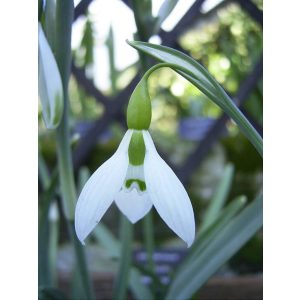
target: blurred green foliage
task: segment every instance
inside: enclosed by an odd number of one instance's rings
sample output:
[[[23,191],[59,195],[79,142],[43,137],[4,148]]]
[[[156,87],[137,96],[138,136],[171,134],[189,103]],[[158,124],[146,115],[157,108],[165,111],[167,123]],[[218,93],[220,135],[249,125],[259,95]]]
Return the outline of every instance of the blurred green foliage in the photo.
[[[250,71],[254,64],[261,54],[262,44],[262,31],[259,25],[253,20],[236,4],[229,4],[226,8],[220,9],[215,15],[211,16],[209,22],[199,20],[199,25],[187,32],[181,39],[181,44],[196,60],[200,60],[223,86],[231,93],[235,93],[244,77]]]

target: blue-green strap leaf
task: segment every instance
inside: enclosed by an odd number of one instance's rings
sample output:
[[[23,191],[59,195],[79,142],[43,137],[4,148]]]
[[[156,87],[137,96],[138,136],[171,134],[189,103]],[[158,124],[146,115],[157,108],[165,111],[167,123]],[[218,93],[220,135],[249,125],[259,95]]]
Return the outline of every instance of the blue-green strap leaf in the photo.
[[[205,213],[202,224],[201,225],[200,234],[205,231],[208,227],[214,223],[214,222],[218,217],[226,201],[232,183],[234,171],[234,168],[232,164],[228,164],[225,168],[221,179],[213,196]]]
[[[189,299],[196,291],[200,289],[207,280],[229,259],[262,227],[262,195],[261,195],[247,207],[227,225],[220,230],[213,240],[209,244],[194,260],[192,264],[190,264],[179,273],[172,283],[166,297],[167,300],[184,299]]]
[[[187,255],[176,272],[174,277],[177,277],[177,274],[180,274],[183,269],[189,268],[188,265],[193,264],[195,260],[204,250],[216,237],[221,230],[230,223],[233,217],[235,217],[245,206],[247,201],[245,195],[239,196],[230,202],[223,210],[216,221],[206,229],[200,233],[199,231],[196,239]]]

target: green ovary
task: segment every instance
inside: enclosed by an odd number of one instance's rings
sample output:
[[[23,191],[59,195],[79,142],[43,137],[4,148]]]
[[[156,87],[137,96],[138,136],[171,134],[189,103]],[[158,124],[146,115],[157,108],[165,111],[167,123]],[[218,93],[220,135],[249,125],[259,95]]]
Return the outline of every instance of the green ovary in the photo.
[[[128,152],[130,164],[135,165],[133,166],[138,166],[143,164],[145,156],[145,150],[146,152],[142,131],[134,131],[130,142]]]
[[[147,86],[147,79],[143,77],[136,87],[131,96],[129,102],[127,110],[127,124],[129,129],[142,130],[146,130],[150,127],[151,119],[152,112],[150,99]]]
[[[127,187],[125,188],[130,188],[130,187],[135,181],[138,184],[140,191],[145,191],[146,189],[146,185],[144,181],[137,179],[128,179],[130,180],[126,180],[125,186]]]

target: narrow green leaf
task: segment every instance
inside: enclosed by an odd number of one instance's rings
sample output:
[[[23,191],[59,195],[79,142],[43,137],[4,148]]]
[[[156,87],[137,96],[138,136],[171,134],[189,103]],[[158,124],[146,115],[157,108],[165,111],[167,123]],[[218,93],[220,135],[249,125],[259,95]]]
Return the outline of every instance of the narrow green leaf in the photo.
[[[138,31],[138,33],[139,39],[147,41],[152,34],[153,26],[154,19],[152,15],[152,0],[132,0],[132,3],[135,21]]]
[[[147,215],[143,218],[143,225],[144,241],[147,254],[147,264],[149,269],[153,271],[154,271],[154,263],[153,259],[154,249],[154,242],[153,223],[153,215],[152,211],[149,211]]]
[[[112,259],[120,259],[121,253],[121,244],[115,237],[107,228],[104,224],[98,224],[92,233],[98,242],[102,246],[107,250],[107,252]],[[130,288],[134,295],[137,300],[150,300],[154,298],[151,292],[148,287],[144,285],[141,281],[141,273],[136,267],[131,267],[129,273],[129,284]]]
[[[38,275],[39,285],[51,285],[51,279],[49,275],[50,274],[49,253],[49,221],[48,217],[50,204],[53,199],[55,192],[57,184],[58,178],[57,172],[54,172],[44,192],[39,200],[41,208],[39,212],[39,220],[38,229],[39,227],[38,236],[38,256],[39,264]]]
[[[198,289],[202,287],[205,282],[230,258],[262,227],[262,195],[250,204],[238,215],[217,233],[214,238],[197,257],[194,258],[193,264],[190,264],[176,276],[169,289],[166,299],[179,299],[181,300],[190,298]]]
[[[127,287],[129,282],[129,273],[131,265],[132,247],[132,238],[133,234],[132,225],[125,216],[121,215],[121,222],[120,226],[121,232],[121,251],[119,271],[116,278],[114,291],[113,295],[113,299],[122,300],[126,298]]]
[[[74,249],[77,264],[76,272],[80,273],[80,279],[83,285],[85,294],[85,299],[93,300],[95,297],[86,262],[85,253],[83,248],[76,236],[74,224],[75,204],[77,199],[72,161],[69,120],[69,110],[68,89],[71,66],[71,44],[72,26],[74,18],[74,0],[56,0],[56,11],[55,26],[56,30],[55,39],[55,56],[62,82],[64,106],[62,121],[56,131],[57,153],[61,195],[63,207],[64,216],[66,220],[69,236]]]
[[[78,300],[85,299],[85,294],[83,284],[81,280],[81,276],[80,275],[78,271],[77,273],[77,266],[75,266],[73,272],[72,271],[71,284],[71,296],[70,294],[72,300]]]
[[[68,89],[67,91],[70,74],[71,62],[71,44],[72,26],[74,18],[74,0],[56,0],[56,25],[55,23],[56,32],[55,36],[56,40],[55,43],[56,47],[55,56],[59,70],[61,75],[64,91],[65,105],[68,100]]]
[[[216,236],[231,220],[246,204],[246,196],[239,196],[229,203],[223,210],[216,221],[200,234],[197,235],[196,239],[187,255],[184,260],[181,264],[175,275],[180,273],[185,267],[186,269],[188,264],[193,264],[196,257],[197,258],[210,242],[214,240]]]
[[[110,258],[115,259],[115,258],[119,259],[120,257],[121,247],[120,243],[114,236],[107,228],[104,224],[99,223],[95,228],[93,231],[93,234],[96,239],[100,245],[104,247],[107,251],[108,254]]]
[[[56,37],[55,43],[56,47],[55,56],[62,81],[63,91],[64,107],[62,121],[56,131],[57,151],[59,174],[61,197],[62,195],[63,210],[64,214],[68,220],[74,220],[76,199],[77,199],[72,162],[71,143],[70,139],[69,112],[68,88],[71,65],[71,42],[72,26],[74,18],[74,0],[56,0],[56,22],[55,26],[56,30],[55,39]]]
[[[91,174],[88,168],[86,167],[82,167],[79,169],[78,180],[78,187],[77,191],[78,195],[79,195],[83,188],[85,184],[88,180],[90,178]]]
[[[153,298],[153,296],[149,289],[141,282],[141,274],[136,268],[132,268],[130,269],[129,278],[129,282],[131,289],[132,292],[135,297],[135,299],[140,300],[152,300]]]
[[[43,118],[46,126],[48,129],[52,129],[57,128],[60,123],[62,117],[64,104],[63,101],[63,91],[61,79],[59,71],[54,56],[47,40],[43,31],[41,24],[39,22],[38,55],[39,59],[38,70],[39,96],[41,101]]]
[[[75,271],[76,273],[77,271],[80,276],[80,280],[82,283],[83,291],[84,289],[85,299],[91,300],[95,299],[92,283],[90,277],[89,271],[87,265],[84,247],[79,241],[76,234],[74,222],[69,220],[65,220],[67,221],[67,226],[69,235],[71,239],[71,241],[73,245],[76,259]]]
[[[51,284],[51,280],[49,272],[50,267],[49,264],[48,246],[49,242],[48,238],[49,228],[49,224],[47,218],[46,219],[43,223],[43,227],[41,229],[39,226],[38,241],[38,267],[39,265],[38,272],[38,281],[39,285],[49,285]]]
[[[162,62],[170,64],[170,67],[175,71],[187,79],[222,109],[235,121],[241,130],[255,147],[262,157],[262,139],[261,137],[235,104],[220,85],[206,69],[192,58],[185,54],[171,48],[159,45],[144,42],[134,41],[132,42],[128,42],[131,46],[153,57]]]
[[[234,168],[232,164],[229,164],[225,167],[222,178],[211,200],[207,210],[204,216],[204,217],[203,221],[201,225],[200,234],[206,230],[211,224],[213,224],[218,217],[220,212],[222,209],[228,196],[229,191],[231,187],[234,172]]]
[[[80,265],[78,265],[77,261],[74,267],[71,281],[71,285],[72,299],[77,300],[86,298],[85,293],[85,289],[84,284],[86,283],[81,280],[82,276],[80,272],[78,272]],[[90,175],[89,169],[85,167],[81,167],[79,170],[77,188],[78,186],[78,194],[79,194],[87,180],[89,179]],[[85,272],[84,269],[83,272]]]
[[[41,274],[40,278],[44,277],[48,281],[40,280],[40,283],[44,282],[51,286],[55,286],[57,282],[56,277],[56,262],[58,242],[58,214],[57,205],[54,199],[58,176],[57,175],[57,169],[53,173],[52,178],[49,177],[47,166],[45,161],[42,155],[39,150],[39,162],[38,166],[39,178],[40,178],[42,187],[44,191],[41,201],[41,207],[42,207],[39,220],[39,237],[38,241],[39,247],[39,260],[41,263],[39,270],[39,274],[47,272],[46,276]]]
[[[196,79],[203,90],[204,94],[218,94],[218,90],[216,88],[213,77],[209,73],[203,66],[198,63],[193,59],[185,54],[171,48],[159,45],[144,42],[132,41],[128,42],[131,46],[157,59],[162,62],[168,63],[174,65],[174,68],[178,67],[187,74]]]
[[[56,189],[58,180],[57,168],[53,173],[52,175],[49,183],[42,195],[40,200],[39,200],[41,204],[41,209],[39,213],[39,222],[38,226],[39,230],[39,237],[41,233],[42,234],[44,223],[48,220],[48,216],[50,204],[55,194]]]

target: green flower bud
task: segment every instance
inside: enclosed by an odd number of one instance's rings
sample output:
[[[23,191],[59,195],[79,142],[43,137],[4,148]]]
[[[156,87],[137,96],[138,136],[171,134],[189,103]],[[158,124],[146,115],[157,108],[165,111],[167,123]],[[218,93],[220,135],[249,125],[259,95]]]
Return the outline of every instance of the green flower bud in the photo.
[[[146,130],[149,128],[151,121],[151,103],[147,87],[147,78],[143,77],[136,87],[131,96],[129,102],[127,110],[127,124],[129,129],[142,130]]]
[[[42,112],[46,127],[49,129],[54,129],[58,127],[60,123],[63,113],[64,106],[63,97],[63,90],[62,83],[60,75],[57,64],[51,49],[39,22],[39,27],[38,56],[39,60],[38,69],[38,74],[39,96],[41,101],[42,107]]]

